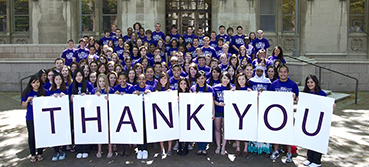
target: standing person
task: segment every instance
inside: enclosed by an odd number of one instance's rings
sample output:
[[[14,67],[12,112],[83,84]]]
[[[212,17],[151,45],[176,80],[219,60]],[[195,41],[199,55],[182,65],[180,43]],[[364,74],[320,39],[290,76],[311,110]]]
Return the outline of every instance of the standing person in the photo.
[[[214,95],[215,93],[214,102],[215,112],[213,112],[213,116],[215,127],[215,135],[217,147],[215,151],[216,155],[217,154],[225,155],[225,148],[227,141],[224,137],[224,105],[225,107],[223,91],[226,90],[231,90],[231,83],[230,85],[231,78],[230,74],[227,72],[223,72],[220,77],[220,84],[218,84],[213,87]],[[223,136],[222,134],[222,130],[220,129],[223,129]]]
[[[63,74],[57,73],[53,75],[53,83],[49,91],[48,92],[48,96],[54,96],[55,98],[60,97],[61,97],[68,94],[67,88],[65,84],[64,83],[64,79],[62,75]],[[63,146],[56,146],[54,147],[53,147],[55,152],[53,158],[52,156],[52,161],[63,160],[65,159],[65,152],[60,148]]]
[[[222,73],[220,67],[216,66],[214,67],[212,67],[211,72],[209,79],[207,79],[206,83],[213,87],[214,86],[220,83],[220,76]]]
[[[219,33],[216,37],[217,41],[219,38],[223,38],[225,43],[229,43],[230,39],[230,37],[226,34],[225,33],[225,29],[226,29],[224,25],[220,25],[219,28]]]
[[[107,76],[104,74],[100,74],[99,73],[97,82],[97,87],[92,90],[92,94],[94,94],[98,96],[102,95],[106,95],[105,98],[107,101],[108,99],[108,94],[114,94],[114,89],[109,86],[109,82]],[[107,158],[111,158],[113,155],[112,146],[110,142],[110,138],[109,137],[108,150]],[[98,150],[96,154],[97,159],[98,158],[101,158],[102,154],[102,144],[98,144]],[[110,127],[109,130],[110,132]]]
[[[121,35],[121,33],[122,33],[120,29],[116,29],[114,32],[114,36],[111,35],[111,39],[114,45],[114,48],[118,46],[119,44],[119,40],[118,42],[119,38],[122,38],[123,39]],[[111,33],[112,35],[113,30]]]
[[[238,90],[245,90],[250,91],[251,89],[250,85],[248,84],[246,74],[244,73],[240,73],[236,76],[235,83],[235,87],[231,89],[233,90],[231,91]],[[248,141],[244,141],[244,145],[243,156],[246,157],[248,156]],[[238,140],[236,140],[236,147],[235,156],[239,156],[240,154],[240,141]]]
[[[206,84],[206,73],[203,71],[199,71],[196,75],[196,85],[193,85],[190,90],[193,93],[202,93],[207,92],[212,93],[212,94],[214,100],[215,95],[212,87]],[[196,155],[200,156],[201,155],[206,156],[207,154],[206,148],[207,144],[208,143],[202,142],[197,142],[198,147],[198,151],[197,151]],[[213,114],[214,112],[214,107],[212,110]]]
[[[197,31],[197,36],[199,40],[199,45],[198,43],[199,47],[202,47],[204,45],[203,42],[203,38],[206,36],[203,34],[204,32],[202,27],[199,27]]]
[[[26,108],[27,109],[26,118],[26,122],[28,133],[28,144],[31,156],[30,159],[31,164],[36,162],[36,156],[35,135],[34,131],[33,112],[33,98],[37,97],[44,96],[46,95],[45,91],[43,87],[40,83],[40,79],[35,75],[32,75],[25,89],[22,93],[21,99],[22,103],[22,108]],[[42,155],[43,151],[43,149],[38,147],[37,152],[37,161],[41,161],[44,159]]]
[[[146,85],[146,78],[145,74],[139,74],[137,78],[137,82],[138,84],[133,86],[133,88],[134,92],[131,94],[144,95],[142,94],[147,94],[153,92],[153,87],[149,85]],[[137,155],[137,159],[147,159],[148,157],[147,144],[146,133],[146,129],[145,112],[145,108],[144,99],[143,101],[143,117],[144,137],[144,144],[137,145],[138,150]]]
[[[189,86],[190,84],[189,88],[193,86],[194,85],[196,85],[196,76],[199,70],[198,71],[198,67],[195,63],[191,63],[189,66],[189,73],[187,77],[187,78],[189,82]]]
[[[266,55],[268,55],[268,49],[270,46],[270,45],[267,39],[263,38],[264,33],[263,32],[262,30],[258,30],[257,33],[257,38],[253,40],[253,46],[255,49],[255,53],[258,53],[259,50],[262,49],[266,50]]]
[[[86,59],[89,54],[89,50],[85,47],[85,40],[86,39],[82,38],[79,40],[79,44],[80,48],[75,51],[75,60],[76,62],[80,62],[82,59]]]
[[[238,26],[236,29],[237,31],[237,35],[233,36],[232,39],[231,45],[233,49],[233,54],[236,54],[237,55],[239,51],[239,47],[244,44],[244,38],[245,36],[243,34],[243,28],[242,26]]]
[[[284,58],[282,48],[280,46],[276,46],[273,48],[272,55],[268,57],[268,59],[270,63],[271,64],[275,64],[273,63],[277,60],[279,60],[284,64],[286,64],[286,62]]]
[[[284,92],[292,92],[293,94],[294,101],[296,101],[298,100],[299,90],[297,84],[289,78],[289,70],[287,66],[286,65],[282,65],[282,66],[278,68],[279,77],[280,78],[275,81],[272,84],[270,88],[271,91]],[[279,151],[278,153],[279,148],[279,144],[274,144],[274,151],[270,157],[270,158],[274,160],[278,158],[279,156]],[[287,157],[286,162],[291,164],[292,160],[291,146],[287,145]]]
[[[178,95],[179,97],[179,93],[189,93],[190,91],[190,87],[189,82],[187,78],[181,77],[178,83]],[[194,148],[188,143],[190,142],[179,142],[177,151],[178,149],[177,155],[184,156],[186,156],[188,154],[189,150],[191,150]],[[183,143],[183,147],[182,145]]]
[[[177,26],[176,25],[172,25],[171,28],[171,35],[170,33],[171,37],[171,40],[176,39],[178,42],[180,35],[181,37],[181,35],[177,33]]]
[[[169,83],[169,77],[167,73],[163,72],[162,71],[159,75],[159,80],[158,78],[159,83],[157,84],[155,88],[156,92],[167,91],[167,92],[171,91],[171,87]],[[168,143],[168,151],[166,155],[169,156],[173,155],[172,154],[172,140],[169,140]],[[160,155],[164,157],[165,155],[165,151],[164,142],[166,141],[161,141],[160,144],[161,152],[160,150]]]
[[[214,48],[216,52],[218,59],[220,56],[220,55],[224,53],[222,49],[222,48],[224,44],[224,39],[222,37],[218,37],[220,38],[217,38],[217,46],[215,47]]]
[[[50,69],[46,71],[47,78],[47,82],[46,83],[45,82],[43,86],[45,90],[49,90],[52,84],[52,79],[55,73],[56,73],[53,68]]]
[[[155,46],[157,46],[157,41],[158,43],[159,39],[163,39],[164,41],[165,37],[165,35],[161,30],[160,31],[161,27],[160,23],[156,23],[155,26],[155,30],[152,34],[152,37],[154,41]]]
[[[188,42],[192,44],[193,40],[194,37],[195,39],[196,35],[193,34],[194,29],[192,28],[194,27],[190,26],[187,28],[187,34],[183,35],[183,37],[185,41],[185,43],[189,43]]]
[[[74,47],[74,41],[71,39],[70,38],[67,42],[68,48],[63,51],[61,57],[65,63],[65,65],[69,66],[71,62],[75,60],[75,51],[76,51]]]
[[[117,40],[117,44],[118,43],[116,47],[114,48],[113,52],[116,53],[119,57],[123,57],[122,56],[124,49],[124,39],[121,37],[120,36]]]
[[[265,72],[265,68],[261,66],[257,66],[255,69],[255,76],[249,79],[249,83],[252,88],[252,90],[257,91],[266,91],[270,90],[271,83],[269,79],[265,77],[264,70]]]
[[[254,45],[253,44],[254,39],[256,39],[256,33],[254,32],[250,32],[249,36],[250,44],[250,45]]]
[[[127,35],[123,36],[124,41],[128,43],[130,43],[131,39],[131,36],[133,32],[133,30],[130,26],[128,29],[127,27]]]
[[[308,75],[305,80],[305,84],[304,88],[302,92],[309,93],[322,96],[327,96],[327,94],[321,89],[320,84],[316,76],[314,75]],[[307,153],[307,160],[303,162],[303,165],[311,167],[320,167],[321,165],[321,158],[322,154],[318,152],[316,152],[312,150],[308,150]],[[335,108],[335,104],[334,103],[333,109]]]
[[[116,34],[116,32],[118,29],[117,24],[113,23],[112,25],[111,23],[111,31],[110,35],[112,38],[121,37],[121,34]]]
[[[275,68],[273,66],[269,65],[270,66],[267,66],[266,72],[268,80],[269,78],[272,83],[277,79],[276,71],[275,73]]]
[[[108,45],[108,42],[113,39],[110,37],[110,30],[106,29],[104,32],[105,36],[100,39],[100,43],[103,45]]]
[[[209,37],[205,36],[203,40],[204,44],[205,45],[201,48],[202,50],[204,55],[210,55],[210,56],[218,59],[218,57],[215,50],[211,45],[210,47],[210,41]]]
[[[146,84],[149,85],[150,85],[154,88],[156,88],[158,84],[159,79],[158,81],[154,76],[154,68],[150,66],[150,68],[149,66],[146,70],[146,75],[147,79]]]
[[[217,36],[215,31],[212,31],[210,35],[210,41],[209,45],[214,48],[218,45],[217,42],[216,36]]]
[[[250,45],[250,41],[249,37],[245,37],[244,40],[244,45],[247,51],[248,52],[246,52],[249,57],[251,57],[251,60],[255,59],[255,50],[253,46],[252,45],[251,43]]]

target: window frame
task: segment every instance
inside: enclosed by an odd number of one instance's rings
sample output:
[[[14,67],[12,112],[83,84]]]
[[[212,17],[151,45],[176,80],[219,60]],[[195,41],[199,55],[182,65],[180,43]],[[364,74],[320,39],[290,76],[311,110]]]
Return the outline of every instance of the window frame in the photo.
[[[367,0],[365,0],[364,11],[364,13],[362,14],[351,14],[350,12],[351,0],[348,0],[347,9],[347,30],[348,34],[368,34],[369,28],[368,29],[369,17],[369,3],[368,5],[369,1]],[[364,16],[364,26],[362,27],[362,31],[350,31],[351,29],[351,21],[350,17],[353,16]]]

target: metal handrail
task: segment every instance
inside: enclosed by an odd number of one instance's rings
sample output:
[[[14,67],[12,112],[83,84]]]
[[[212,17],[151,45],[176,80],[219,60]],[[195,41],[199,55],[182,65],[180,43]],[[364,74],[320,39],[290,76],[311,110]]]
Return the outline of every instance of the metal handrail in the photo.
[[[312,65],[316,67],[319,67],[319,80],[321,83],[321,69],[324,69],[337,74],[353,79],[356,81],[355,98],[355,103],[357,106],[357,100],[358,86],[359,82],[357,78],[351,76],[334,70],[318,65],[314,64],[304,60],[299,59],[299,58],[287,55],[283,55],[285,56],[301,62],[308,63],[306,64]]]

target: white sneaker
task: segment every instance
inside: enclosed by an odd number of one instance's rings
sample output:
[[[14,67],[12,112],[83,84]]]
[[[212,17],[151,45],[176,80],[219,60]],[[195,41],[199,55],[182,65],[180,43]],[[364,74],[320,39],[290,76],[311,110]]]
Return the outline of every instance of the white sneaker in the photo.
[[[188,144],[188,150],[193,150],[193,148],[192,143],[190,144]]]
[[[308,166],[312,163],[308,160],[307,160],[303,162],[304,167],[305,166]]]
[[[77,159],[81,159],[83,155],[82,153],[78,153],[76,156]]]
[[[178,140],[173,148],[173,150],[177,151],[179,146],[179,143]]]
[[[143,157],[143,153],[140,149],[137,153],[137,159],[142,159]]]
[[[292,161],[292,153],[287,153],[287,156],[286,163],[291,163]]]
[[[279,152],[278,151],[274,151],[270,157],[270,159],[275,160],[279,157]]]
[[[83,159],[86,159],[87,158],[89,154],[87,153],[83,153],[82,156]]]
[[[311,167],[320,167],[322,165],[320,164],[312,163],[308,166]]]
[[[148,152],[149,151],[145,150],[143,151],[142,152],[142,159],[147,159],[148,157]]]

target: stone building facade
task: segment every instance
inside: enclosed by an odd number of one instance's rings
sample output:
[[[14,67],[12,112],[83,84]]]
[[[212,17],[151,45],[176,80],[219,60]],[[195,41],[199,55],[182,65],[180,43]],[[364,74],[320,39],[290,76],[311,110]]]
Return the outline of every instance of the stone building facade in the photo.
[[[262,28],[272,47],[278,45],[282,47],[285,54],[291,55],[295,47],[295,28],[297,28],[298,35],[297,39],[298,56],[303,59],[359,78],[359,90],[369,90],[368,80],[369,76],[369,35],[369,0],[298,0],[297,11],[295,7],[296,0],[13,0],[0,0],[0,62],[1,66],[7,61],[17,61],[36,60],[43,64],[47,62],[52,66],[53,55],[44,56],[41,51],[50,44],[50,48],[64,44],[69,39],[77,40],[84,35],[92,36],[99,38],[103,36],[103,31],[112,23],[116,23],[123,33],[136,22],[140,22],[144,28],[154,30],[155,23],[161,23],[162,31],[169,32],[169,27],[173,24],[178,24],[180,33],[188,26],[205,27],[207,32],[214,31],[218,32],[219,25],[235,28],[240,25],[244,28],[244,33],[254,32],[258,29]],[[332,89],[338,91],[353,91],[352,81],[342,77],[323,70],[322,85],[325,89]],[[294,80],[302,82],[307,74],[318,74],[318,70],[314,67],[292,60],[288,60],[292,70],[290,75]],[[38,47],[39,53],[25,53],[29,57],[16,53],[18,47]],[[296,10],[298,14],[297,25],[295,15]],[[60,56],[51,51],[55,57]]]

